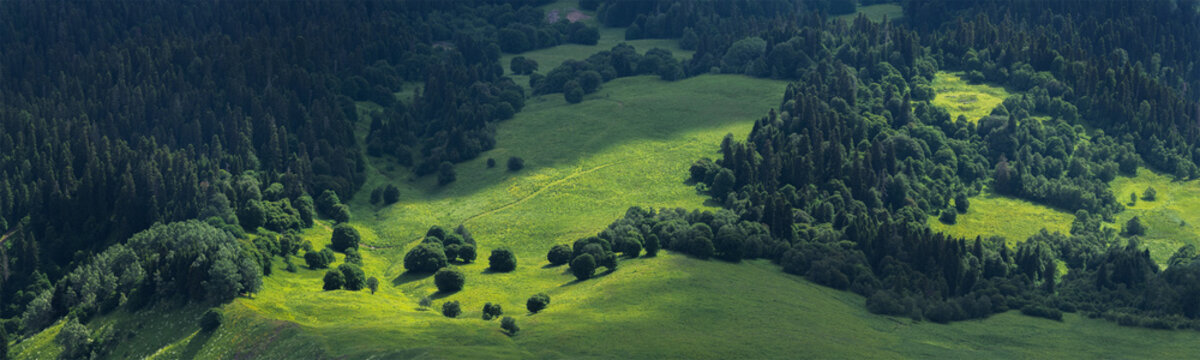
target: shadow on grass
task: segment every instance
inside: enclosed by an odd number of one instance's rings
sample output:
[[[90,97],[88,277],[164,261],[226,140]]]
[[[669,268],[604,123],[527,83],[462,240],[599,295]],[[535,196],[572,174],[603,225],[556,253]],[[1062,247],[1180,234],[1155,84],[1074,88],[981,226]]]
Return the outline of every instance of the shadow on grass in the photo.
[[[191,338],[180,357],[182,359],[194,359],[203,348],[206,345],[213,335],[213,331],[208,331],[200,330],[196,335]]]
[[[451,292],[443,291],[438,291],[428,296],[432,299],[435,300],[439,300],[449,296],[457,293],[461,291],[462,290],[458,291],[449,291]]]
[[[433,276],[433,273],[418,273],[410,271],[406,271],[397,277],[392,281],[393,285],[397,286],[405,284],[416,281],[419,281]]]
[[[559,265],[551,264],[547,263],[547,264],[542,266],[541,268],[543,269],[547,269],[552,268],[565,266],[567,264],[557,264]]]

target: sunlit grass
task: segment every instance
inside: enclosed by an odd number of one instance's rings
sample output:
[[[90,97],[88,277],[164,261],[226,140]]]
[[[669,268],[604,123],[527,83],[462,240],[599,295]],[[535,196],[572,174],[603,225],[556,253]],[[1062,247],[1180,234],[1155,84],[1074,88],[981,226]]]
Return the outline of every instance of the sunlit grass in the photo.
[[[937,95],[932,103],[945,109],[950,113],[952,119],[956,119],[961,115],[965,116],[968,121],[975,122],[981,118],[990,114],[992,110],[1011,94],[1004,88],[986,84],[971,84],[961,77],[963,73],[937,72],[932,85]]]
[[[928,222],[933,230],[957,237],[962,237],[971,240],[978,236],[986,238],[993,235],[1005,237],[1008,244],[1014,246],[1040,231],[1044,228],[1051,232],[1057,231],[1068,235],[1074,215],[1063,211],[1023,200],[995,194],[989,191],[971,198],[968,212],[957,216],[956,224],[950,225],[943,223],[935,216],[929,217]]]
[[[1126,210],[1118,215],[1115,226],[1119,231],[1124,223],[1136,215],[1148,226],[1146,235],[1140,237],[1142,245],[1149,248],[1152,258],[1161,265],[1180,247],[1189,244],[1200,246],[1200,198],[1200,181],[1179,182],[1169,175],[1160,174],[1142,167],[1135,178],[1120,176],[1109,185],[1118,200],[1126,204]],[[1153,187],[1157,191],[1156,201],[1147,201],[1140,199],[1147,187]],[[1130,193],[1136,193],[1139,198],[1135,205],[1129,206]]]

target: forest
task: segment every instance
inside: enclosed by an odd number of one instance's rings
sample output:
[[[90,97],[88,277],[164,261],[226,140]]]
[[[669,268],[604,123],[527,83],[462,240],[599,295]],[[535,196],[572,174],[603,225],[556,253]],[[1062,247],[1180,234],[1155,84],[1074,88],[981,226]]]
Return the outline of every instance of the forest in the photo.
[[[44,2],[0,1],[0,258],[0,360],[18,357],[13,349],[51,331],[61,358],[119,358],[136,331],[108,325],[114,316],[202,307],[195,334],[215,334],[230,311],[303,275],[313,279],[306,293],[386,293],[450,319],[479,314],[511,340],[559,329],[547,318],[592,296],[557,289],[528,271],[558,271],[564,286],[597,286],[655,276],[626,267],[676,266],[675,254],[712,266],[753,267],[762,262],[791,277],[854,294],[858,305],[876,316],[943,324],[1013,312],[1061,322],[1075,314],[1128,327],[1200,331],[1200,242],[1159,250],[1160,225],[1137,206],[1167,202],[1155,188],[1117,194],[1114,183],[1148,173],[1162,174],[1179,187],[1195,187],[1200,168],[1200,2],[1193,0],[1132,1],[614,0],[546,0],[213,2],[187,1]],[[591,227],[581,225],[535,242],[520,242],[522,231],[467,223],[521,204],[563,181],[624,162],[617,159],[589,169],[544,154],[562,142],[595,148],[575,138],[596,128],[564,128],[540,145],[503,143],[513,136],[505,127],[554,105],[583,110],[609,101],[629,81],[651,80],[664,88],[707,77],[777,81],[783,90],[741,130],[731,132],[657,181],[683,185],[696,202],[627,201]],[[974,210],[971,200],[985,195],[1016,199],[1069,215],[1068,233],[1043,228],[1032,237],[1015,239],[990,233],[966,238],[934,230],[932,221],[951,227]],[[934,104],[939,75],[957,73],[969,83],[1001,87],[1008,95],[979,119]],[[504,198],[468,198],[490,185],[529,195],[468,217],[458,208]],[[432,216],[396,220],[413,202],[451,199]],[[575,172],[533,192],[519,181],[546,178],[555,166],[576,166]],[[520,303],[501,302],[496,282],[523,282]],[[561,210],[549,207],[512,227],[538,229]],[[902,7],[899,18],[868,19],[863,10],[883,6]],[[564,208],[601,201],[585,192]],[[491,300],[476,314],[476,287]],[[562,59],[546,55],[559,49],[584,49]]]

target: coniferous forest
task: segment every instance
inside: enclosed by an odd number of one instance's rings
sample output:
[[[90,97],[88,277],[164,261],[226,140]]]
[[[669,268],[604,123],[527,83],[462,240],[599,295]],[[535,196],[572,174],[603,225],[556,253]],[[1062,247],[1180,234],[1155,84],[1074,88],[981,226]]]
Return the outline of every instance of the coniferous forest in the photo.
[[[820,357],[1030,357],[1090,346],[1111,357],[1165,357],[1190,352],[1200,333],[1200,217],[1200,2],[1193,0],[1112,1],[766,0],[14,1],[0,3],[0,358],[386,358],[482,356],[489,358],[776,358],[801,354]],[[914,329],[895,342],[959,342],[994,353],[847,345],[817,335],[861,320]],[[1089,331],[1019,349],[988,337],[939,338],[947,327],[984,327],[1018,338],[1013,323],[1048,328],[1073,321]],[[1161,344],[1145,329],[1172,330],[1163,353],[1141,352]],[[793,346],[777,336],[814,332]],[[591,333],[608,347],[570,340]],[[1107,335],[1123,341],[1076,344]]]

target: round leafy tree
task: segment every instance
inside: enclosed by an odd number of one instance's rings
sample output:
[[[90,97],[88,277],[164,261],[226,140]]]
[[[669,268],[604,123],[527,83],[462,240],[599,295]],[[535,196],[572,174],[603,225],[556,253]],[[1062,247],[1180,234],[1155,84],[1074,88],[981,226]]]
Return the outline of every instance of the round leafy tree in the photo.
[[[344,252],[350,248],[357,248],[361,239],[359,232],[354,228],[344,223],[340,223],[334,227],[331,239],[330,248],[335,251]]]
[[[477,258],[476,247],[470,244],[465,244],[459,248],[458,252],[458,256],[462,262],[469,263],[473,262]]]
[[[442,311],[443,315],[450,318],[454,318],[461,314],[461,307],[459,301],[449,301],[444,303],[443,302]]]
[[[507,167],[509,171],[517,171],[523,169],[525,165],[523,158],[513,156],[509,158],[507,162]]]
[[[210,332],[219,328],[223,321],[224,316],[222,310],[215,307],[208,310],[202,317],[200,323],[202,330]]]
[[[499,272],[510,272],[516,269],[517,264],[517,260],[514,253],[510,250],[505,248],[500,248],[492,251],[491,255],[489,257],[489,268],[494,271]]]
[[[330,216],[335,222],[342,223],[350,221],[351,214],[348,206],[344,204],[337,204],[333,206]]]
[[[547,307],[550,302],[550,298],[547,294],[543,293],[538,294],[534,295],[528,299],[526,305],[528,310],[532,313],[537,313],[541,311]]]
[[[421,273],[432,273],[447,265],[447,259],[444,251],[439,243],[422,243],[411,250],[404,256],[404,266],[409,271]]]
[[[517,325],[515,319],[510,316],[505,316],[501,321],[501,328],[510,336],[514,335],[521,329]]]
[[[564,244],[560,244],[552,247],[547,255],[547,259],[551,265],[562,265],[568,263],[571,259],[572,252],[570,247]]]
[[[451,268],[443,268],[438,270],[434,276],[434,281],[440,292],[449,293],[458,291],[463,288],[465,281],[465,276],[461,271]]]
[[[344,287],[346,290],[355,291],[361,290],[366,287],[366,277],[362,269],[357,266],[350,264],[344,263],[339,265],[338,270],[343,274],[344,282]]]
[[[596,269],[596,262],[592,255],[584,253],[570,262],[570,269],[577,278],[579,280],[586,280],[593,276]]]
[[[345,282],[344,276],[342,272],[337,270],[330,270],[325,273],[324,280],[324,284],[323,289],[327,291],[337,290],[342,288],[344,286]]]
[[[482,310],[482,320],[490,320],[498,317],[503,314],[503,311],[501,305],[488,302],[484,306]]]

